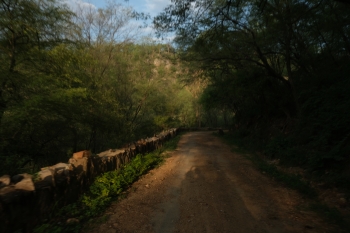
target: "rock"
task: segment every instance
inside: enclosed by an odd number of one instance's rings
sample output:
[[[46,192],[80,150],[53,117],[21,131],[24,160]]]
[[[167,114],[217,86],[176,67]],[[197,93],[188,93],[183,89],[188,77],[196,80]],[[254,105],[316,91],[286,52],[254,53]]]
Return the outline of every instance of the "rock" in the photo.
[[[40,179],[40,180],[45,181],[45,185],[46,184],[54,185],[54,178],[51,170],[47,168],[43,170],[42,169],[39,173],[38,171],[38,175]]]
[[[67,219],[66,223],[69,224],[75,224],[80,222],[78,219],[74,218],[69,218],[71,219]]]
[[[49,169],[53,171],[55,175],[57,174],[61,175],[60,174],[68,175],[70,170],[73,170],[73,168],[71,164],[61,163],[59,163],[55,165],[50,167]]]
[[[15,198],[16,200],[18,195],[14,195],[14,194],[16,191],[13,185],[8,185],[10,186],[6,186],[1,189],[0,190],[0,198],[1,202],[8,204],[15,200]]]
[[[88,174],[92,173],[94,168],[90,158],[86,157],[85,157],[81,159],[77,159],[71,158],[68,163],[72,166],[73,173],[75,174],[77,179],[79,180],[83,178],[83,177],[87,178],[87,174]]]
[[[11,180],[12,180],[12,182],[16,184],[17,183],[21,181],[26,178],[28,178],[32,179],[32,175],[26,173],[22,174],[14,175]]]
[[[73,154],[73,158],[76,159],[80,159],[84,157],[89,157],[91,156],[91,152],[87,150],[85,150],[83,151],[77,152]]]
[[[23,179],[20,182],[16,183],[14,187],[15,187],[16,190],[34,191],[35,191],[35,189],[33,181],[31,177],[27,177]]]
[[[123,153],[127,150],[123,149],[109,149],[109,150],[102,152],[96,155],[99,157],[105,157],[118,156],[118,155]]]
[[[3,187],[8,186],[10,184],[11,180],[10,176],[8,175],[3,175],[5,176],[1,176],[0,179],[0,189]]]
[[[73,153],[73,154],[72,158],[76,159],[80,159],[84,157],[84,151],[78,151],[80,152]]]

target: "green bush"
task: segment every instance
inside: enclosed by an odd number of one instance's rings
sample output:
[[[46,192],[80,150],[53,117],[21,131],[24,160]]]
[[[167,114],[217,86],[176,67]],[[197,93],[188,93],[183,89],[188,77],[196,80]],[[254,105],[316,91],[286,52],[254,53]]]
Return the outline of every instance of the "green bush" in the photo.
[[[135,181],[149,170],[157,166],[164,160],[164,156],[161,154],[166,150],[173,150],[175,149],[180,138],[180,134],[164,144],[162,148],[150,153],[143,155],[139,154],[120,170],[118,170],[107,172],[97,177],[90,187],[88,192],[83,195],[78,202],[62,207],[50,221],[37,227],[34,231],[36,233],[53,232],[57,233],[70,232],[74,233],[79,232],[81,228],[81,224],[66,224],[62,226],[55,224],[60,221],[64,221],[69,218],[75,218],[83,222],[102,213],[107,206],[120,195]]]

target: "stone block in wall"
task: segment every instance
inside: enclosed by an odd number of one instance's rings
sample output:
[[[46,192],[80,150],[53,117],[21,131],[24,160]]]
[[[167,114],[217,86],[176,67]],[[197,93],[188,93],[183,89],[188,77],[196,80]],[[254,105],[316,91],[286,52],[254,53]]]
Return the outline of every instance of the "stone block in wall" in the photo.
[[[159,137],[157,137],[155,138],[156,142],[155,140],[156,148],[157,149],[158,149],[162,147],[163,145],[163,143]]]
[[[125,149],[111,149],[106,151],[105,151],[98,154],[97,155],[101,160],[99,165],[97,166],[101,167],[101,170],[108,171],[116,170],[121,168],[122,165],[124,165],[124,159],[126,151]]]
[[[35,188],[32,179],[31,175],[27,174],[20,174],[12,177],[12,182],[8,185],[0,189],[0,212],[0,232],[15,232],[19,227],[23,229],[31,229],[37,222],[32,218],[33,214],[33,210],[35,207]]]
[[[52,171],[47,168],[45,168],[39,172],[38,173],[38,179],[34,184],[35,187],[36,207],[33,213],[38,219],[45,219],[47,214],[51,211],[52,207],[52,203],[56,202],[55,201],[55,197],[57,198],[55,191],[54,175],[53,175]]]
[[[81,159],[85,157],[89,157],[91,156],[91,152],[87,150],[85,150],[78,152],[74,153],[72,157],[75,159]]]
[[[135,144],[132,144],[129,149],[130,151],[130,157],[131,159],[135,157],[138,153],[138,149]]]
[[[72,187],[71,186],[71,181],[75,178],[73,174],[73,166],[70,164],[63,163],[59,163],[57,164],[49,167],[48,170],[51,171],[53,179],[54,188],[54,192],[57,199],[61,201],[61,204],[65,204],[71,200],[71,197],[67,194]]]
[[[175,137],[177,133],[177,129],[175,128],[171,129],[170,128],[170,133],[171,137]]]
[[[38,172],[38,181],[36,182],[39,187],[44,186],[48,186],[50,185],[55,186],[54,180],[54,176],[52,172],[49,168],[42,168],[42,170]]]
[[[67,163],[58,163],[58,164],[51,166],[50,165],[50,169],[54,171],[54,172],[59,174],[63,173],[68,174],[70,170],[72,170],[73,169],[71,164]]]
[[[73,158],[69,159],[68,164],[70,164],[72,170],[70,174],[70,179],[74,180],[75,185],[79,187],[79,191],[77,188],[77,192],[79,193],[86,189],[88,185],[89,185],[93,182],[94,178],[94,165],[91,157],[84,157],[80,159],[75,159]]]
[[[135,146],[137,149],[137,154],[144,154],[144,150],[143,145],[139,143],[139,142],[138,140],[135,144]]]
[[[77,159],[73,158],[69,159],[68,163],[72,166],[72,170],[73,170],[78,179],[82,178],[87,175],[88,172],[90,167],[89,159],[88,157],[84,157],[84,158]]]
[[[73,158],[69,159],[68,164],[58,164],[55,167],[55,177],[54,175],[55,183],[55,193],[60,197],[63,204],[71,203],[77,200],[80,195],[86,190],[93,181],[95,177],[94,176],[94,165],[92,161],[92,157],[84,157],[80,159],[75,159]]]
[[[16,195],[12,195],[15,194],[16,190],[14,186],[15,185],[9,185],[5,187],[4,186],[1,190],[0,188],[0,197],[1,203],[10,203],[16,199]]]
[[[104,171],[102,172],[105,172],[112,171],[116,169],[116,165],[117,161],[116,160],[116,156],[114,155],[109,155],[101,157],[102,162],[104,165]]]
[[[10,183],[7,176],[5,181],[7,185],[2,187],[0,190],[0,200],[4,201],[5,203],[10,202],[18,197],[18,196],[24,194],[22,193],[33,192],[35,189],[34,184],[31,175],[24,173],[26,174],[22,174],[16,175],[12,177]]]
[[[124,161],[125,163],[124,157],[125,157],[124,153],[125,155],[125,149],[123,152],[118,154],[117,156],[116,154],[117,166],[116,170],[120,169],[125,165]]]
[[[94,169],[91,171],[89,172],[91,172],[93,177],[96,177],[103,173],[104,167],[104,166],[103,162],[101,158],[97,156],[93,156],[92,155],[91,160],[93,164]]]
[[[9,175],[4,175],[0,177],[0,190],[3,186],[4,187],[8,185],[10,185],[11,179]]]
[[[32,176],[32,175],[25,173],[21,174],[20,174],[12,176],[11,180],[12,181],[10,182],[15,184],[26,178],[30,178],[31,180]]]
[[[145,154],[146,152],[146,147],[145,143],[143,139],[140,140],[139,139],[136,143],[135,141],[135,147],[136,145],[139,154]]]
[[[166,140],[167,142],[168,137],[167,136],[167,131],[165,131],[161,132],[160,135],[159,133],[157,137],[158,137],[161,144],[163,145]]]
[[[17,182],[14,186],[16,190],[31,191],[35,191],[35,189],[33,181],[31,176],[26,176],[28,177],[23,178],[21,181]]]
[[[138,142],[128,144],[127,148],[121,149],[112,149],[101,153],[95,156],[91,155],[90,151],[82,151],[75,153],[68,163],[59,163],[55,165],[44,168],[38,173],[38,179],[33,183],[32,177],[27,174],[20,174],[12,177],[6,176],[0,177],[0,232],[14,232],[20,229],[23,232],[31,232],[34,226],[47,217],[47,214],[53,211],[54,204],[63,205],[76,201],[79,197],[88,187],[96,177],[102,173],[120,168],[127,164],[130,160],[138,154],[145,154],[157,149],[168,139],[176,134],[176,130],[171,129],[163,132],[154,137],[139,140]]]
[[[109,156],[115,156],[119,154],[120,153],[122,153],[126,150],[122,149],[109,149],[109,150],[102,152],[96,155],[100,157]]]
[[[37,205],[36,209],[39,209],[37,214],[38,218],[45,218],[45,214],[46,214],[52,210],[52,202],[56,202],[60,205],[70,203],[76,200],[80,194],[81,190],[79,184],[76,183],[72,173],[73,167],[72,165],[64,163],[59,163],[49,167],[42,168],[40,172],[38,172],[38,179],[35,183],[36,193],[36,201]]]
[[[136,154],[135,155],[135,150],[130,147],[131,148],[127,148],[125,151],[124,156],[124,165],[128,164],[135,156]]]

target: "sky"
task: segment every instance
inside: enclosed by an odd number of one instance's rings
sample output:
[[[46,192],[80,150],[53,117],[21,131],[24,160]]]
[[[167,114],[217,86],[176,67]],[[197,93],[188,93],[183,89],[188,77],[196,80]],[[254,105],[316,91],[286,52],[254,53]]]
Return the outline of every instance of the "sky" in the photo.
[[[148,13],[152,18],[156,16],[167,6],[171,3],[171,0],[126,0],[128,1],[122,0],[113,0],[116,2],[131,7],[138,12]],[[107,0],[61,0],[62,2],[67,3],[68,6],[73,7],[78,4],[79,6],[90,8],[88,7],[100,8],[104,8],[107,4]],[[147,24],[149,25],[148,27],[142,30],[145,34],[151,35],[156,40],[152,26],[151,20],[148,20]],[[166,38],[167,42],[172,41],[173,37],[174,36],[170,36]]]
[[[120,0],[116,0],[117,3],[121,3],[132,7],[137,11],[141,12],[148,13],[153,17],[155,16],[162,11],[165,7],[171,3],[171,0],[130,0],[126,1]],[[92,5],[98,8],[103,8],[107,5],[105,0],[64,0],[62,1],[68,3],[68,5],[77,4],[84,6],[87,6]]]

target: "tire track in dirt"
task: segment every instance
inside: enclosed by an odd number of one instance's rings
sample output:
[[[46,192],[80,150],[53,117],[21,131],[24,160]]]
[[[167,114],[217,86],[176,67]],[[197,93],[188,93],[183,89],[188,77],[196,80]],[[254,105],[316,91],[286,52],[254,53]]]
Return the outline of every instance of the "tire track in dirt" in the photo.
[[[85,232],[123,233],[136,232],[173,233],[202,233],[206,232],[221,233],[262,233],[266,232],[277,233],[298,233],[302,232],[311,233],[332,232],[333,228],[325,223],[312,212],[302,211],[301,207],[305,204],[305,200],[296,192],[286,188],[260,172],[241,154],[231,152],[230,148],[209,132],[191,132],[182,136],[176,151],[172,152],[170,156],[162,166],[153,170],[132,185],[126,198],[114,204],[104,214],[109,217],[105,223],[98,225],[85,227]]]

